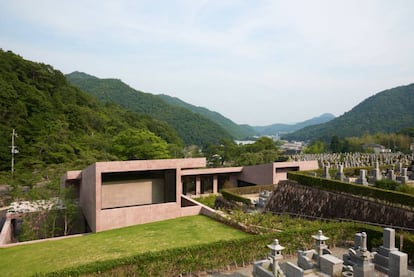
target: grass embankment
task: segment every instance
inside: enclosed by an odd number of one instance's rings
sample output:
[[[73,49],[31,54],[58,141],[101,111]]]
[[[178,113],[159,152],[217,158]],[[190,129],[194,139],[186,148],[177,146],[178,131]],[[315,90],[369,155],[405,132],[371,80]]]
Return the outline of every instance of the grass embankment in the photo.
[[[92,234],[85,236],[18,246],[9,248],[0,249],[0,276],[29,276],[39,272],[48,272],[89,263],[130,256],[151,251],[155,251],[210,243],[222,240],[230,240],[248,237],[249,235],[203,216],[191,216],[176,219],[135,226]]]

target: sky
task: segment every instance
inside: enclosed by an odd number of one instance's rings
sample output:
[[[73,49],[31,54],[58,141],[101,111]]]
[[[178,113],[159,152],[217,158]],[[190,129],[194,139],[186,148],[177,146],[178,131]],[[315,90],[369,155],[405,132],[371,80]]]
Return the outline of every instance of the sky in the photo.
[[[262,125],[300,122],[325,113],[331,113],[338,117],[348,111],[365,99],[381,91],[398,86],[414,83],[414,1],[410,0],[267,0],[115,0],[75,0],[67,1],[45,0],[0,0],[0,48],[13,51],[26,59],[49,64],[66,74],[77,70],[102,78],[116,78],[141,91],[172,96],[197,106],[202,106],[218,112],[239,124]]]

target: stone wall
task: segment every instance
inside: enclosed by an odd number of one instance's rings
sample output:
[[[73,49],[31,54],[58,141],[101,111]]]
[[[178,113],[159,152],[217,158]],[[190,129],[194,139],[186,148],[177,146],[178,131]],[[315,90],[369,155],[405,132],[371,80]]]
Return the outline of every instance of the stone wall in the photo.
[[[279,213],[291,213],[309,216],[337,219],[347,219],[396,226],[410,228],[414,228],[414,211],[388,206],[383,203],[379,203],[359,198],[354,196],[324,191],[304,186],[292,181],[280,181],[264,210]]]

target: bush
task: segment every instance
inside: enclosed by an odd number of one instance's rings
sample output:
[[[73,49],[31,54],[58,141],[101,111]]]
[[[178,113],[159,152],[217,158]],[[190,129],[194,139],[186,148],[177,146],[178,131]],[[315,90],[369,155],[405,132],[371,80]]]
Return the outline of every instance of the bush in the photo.
[[[384,179],[382,180],[375,181],[374,187],[375,185],[375,187],[387,190],[396,190],[399,185],[400,184],[392,180],[386,179]]]
[[[221,192],[222,196],[226,199],[230,201],[232,201],[239,202],[244,204],[249,205],[251,204],[251,200],[240,195],[232,192],[226,189],[223,189]]]
[[[215,207],[215,203],[217,196],[215,195],[210,195],[208,196],[203,196],[195,199],[196,201],[205,205],[209,207],[214,209]]]
[[[271,185],[257,185],[253,186],[237,187],[229,188],[225,189],[229,192],[230,192],[241,195],[246,194],[252,194],[259,193],[266,190],[272,191],[276,188],[275,187],[272,183]]]

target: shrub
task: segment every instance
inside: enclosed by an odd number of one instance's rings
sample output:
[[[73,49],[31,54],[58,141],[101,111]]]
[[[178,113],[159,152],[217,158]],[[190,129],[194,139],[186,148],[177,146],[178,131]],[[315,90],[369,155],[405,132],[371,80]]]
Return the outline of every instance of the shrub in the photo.
[[[239,202],[244,204],[249,205],[251,204],[251,200],[240,195],[232,192],[226,189],[223,189],[221,192],[222,196],[226,199],[230,201],[232,201]]]

